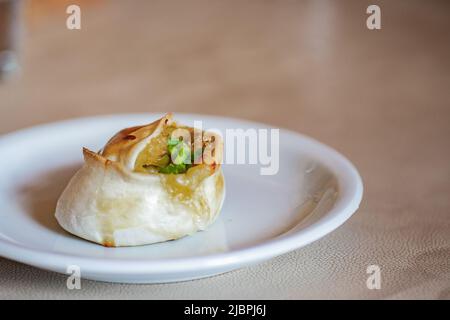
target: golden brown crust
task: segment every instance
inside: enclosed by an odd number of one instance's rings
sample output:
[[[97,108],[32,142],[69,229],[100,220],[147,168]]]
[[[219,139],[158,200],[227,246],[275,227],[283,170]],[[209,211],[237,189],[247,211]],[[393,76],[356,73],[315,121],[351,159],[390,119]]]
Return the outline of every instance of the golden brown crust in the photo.
[[[101,243],[104,247],[110,247],[108,248],[116,247],[115,243],[113,242],[115,241],[103,241],[105,242]]]
[[[101,153],[101,155],[107,158],[113,158],[123,152],[131,149],[133,146],[152,134],[152,133],[166,125],[172,123],[172,119],[173,117],[172,113],[167,113],[164,117],[149,124],[145,125],[126,128],[120,131],[111,138],[104,147]]]
[[[99,162],[105,165],[106,165],[106,160],[108,160],[97,153],[96,153],[84,147],[83,148],[83,154],[85,162],[93,161],[95,162]]]
[[[105,167],[105,169],[113,169],[122,174],[128,175],[135,172],[126,168],[117,157],[121,154],[126,154],[135,144],[140,142],[152,134],[157,130],[161,130],[164,126],[173,124],[172,113],[168,113],[167,115],[147,125],[126,128],[120,131],[113,136],[99,153],[94,152],[86,148],[83,148],[83,153],[85,161],[86,162],[92,161]],[[218,162],[198,164],[207,167],[211,170],[211,174],[220,169],[221,164],[220,163],[221,159],[219,156]],[[217,149],[222,150],[223,146],[223,142],[220,136],[215,136],[215,144]]]

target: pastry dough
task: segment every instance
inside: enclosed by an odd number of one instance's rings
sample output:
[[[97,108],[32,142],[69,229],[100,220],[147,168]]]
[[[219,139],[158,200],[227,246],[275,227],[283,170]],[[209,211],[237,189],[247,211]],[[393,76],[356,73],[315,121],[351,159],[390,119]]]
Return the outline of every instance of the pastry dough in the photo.
[[[157,154],[158,148],[164,148],[169,133],[178,127],[172,120],[172,114],[168,115],[148,125],[128,128],[117,133],[99,153],[83,148],[84,165],[73,177],[57,202],[55,216],[61,226],[69,232],[82,238],[107,246],[135,246],[177,239],[208,227],[217,217],[223,203],[225,188],[220,162],[216,161],[210,164],[203,163],[191,166],[185,173],[163,173],[152,171],[147,172],[142,162],[147,158]],[[218,136],[214,141],[216,148],[222,148],[222,142]],[[212,142],[202,140],[204,145]]]

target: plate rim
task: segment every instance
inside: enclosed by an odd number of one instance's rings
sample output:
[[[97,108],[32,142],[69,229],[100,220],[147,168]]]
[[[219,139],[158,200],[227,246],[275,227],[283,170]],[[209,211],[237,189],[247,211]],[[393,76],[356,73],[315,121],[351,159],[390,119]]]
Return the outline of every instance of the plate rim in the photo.
[[[269,259],[305,246],[319,239],[335,230],[351,217],[358,210],[363,194],[363,182],[357,169],[347,158],[333,148],[309,136],[287,129],[280,127],[280,133],[298,142],[302,141],[307,143],[311,149],[315,149],[315,155],[321,154],[319,161],[336,176],[339,189],[339,195],[333,207],[320,219],[297,231],[257,243],[248,247],[236,249],[230,251],[201,256],[158,259],[128,259],[124,260],[103,258],[85,257],[71,254],[57,253],[44,250],[34,249],[0,238],[0,256],[34,266],[55,271],[65,272],[65,267],[70,264],[79,265],[84,273],[97,273],[114,275],[129,274],[139,275],[152,274],[162,274],[206,270],[213,268],[224,268],[236,265],[244,265]],[[154,118],[164,113],[121,113],[72,118],[63,120],[40,124],[13,131],[0,136],[0,147],[9,140],[38,131],[68,125],[81,125],[81,122],[86,122],[119,118],[147,116]],[[174,112],[175,117],[183,117],[216,120],[225,120],[258,128],[263,127],[268,129],[277,127],[265,123],[217,115],[178,112]]]

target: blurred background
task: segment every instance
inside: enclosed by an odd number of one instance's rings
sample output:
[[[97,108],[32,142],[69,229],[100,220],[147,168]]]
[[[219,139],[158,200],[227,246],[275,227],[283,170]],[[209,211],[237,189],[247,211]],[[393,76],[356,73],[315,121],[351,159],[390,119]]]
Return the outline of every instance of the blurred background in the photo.
[[[0,47],[2,51],[3,75],[0,85],[0,134],[37,124],[69,118],[112,113],[177,111],[222,115],[264,122],[302,132],[330,145],[348,156],[360,170],[365,184],[365,196],[360,210],[348,223],[328,237],[306,248],[278,259],[280,274],[286,275],[291,261],[302,261],[310,267],[287,284],[284,278],[263,285],[265,277],[253,275],[261,289],[250,293],[244,270],[233,283],[250,297],[348,297],[449,297],[450,271],[448,264],[450,253],[450,147],[450,1],[429,0],[366,1],[362,0],[261,1],[251,0],[239,1],[49,0],[0,1]],[[352,257],[370,264],[373,258],[388,271],[386,283],[397,284],[379,293],[351,288],[352,279],[366,275],[335,254],[351,247]],[[381,30],[368,30],[366,9],[372,3],[381,7]],[[78,4],[81,8],[81,30],[67,30],[68,4]],[[207,297],[205,291],[190,291],[189,287],[180,284],[181,291],[160,291],[161,295],[184,297],[182,293],[191,292],[193,297]],[[230,288],[221,286],[219,279],[200,282],[221,288],[219,297],[234,297]],[[332,282],[326,276],[315,277],[333,272]],[[284,281],[284,290],[278,285]]]
[[[0,85],[0,103],[2,120],[1,133],[24,126],[66,118],[106,113],[144,111],[175,111],[213,113],[265,121],[327,138],[341,130],[357,139],[350,128],[363,126],[365,130],[375,129],[366,126],[377,123],[374,118],[384,118],[388,130],[396,129],[394,124],[422,113],[422,124],[430,120],[445,121],[438,113],[448,111],[450,2],[446,1],[376,1],[382,11],[382,30],[372,32],[366,28],[366,9],[371,1],[230,1],[60,0],[21,0],[24,29],[20,41],[20,74]],[[82,30],[66,29],[66,9],[69,4],[79,4],[82,12]],[[338,112],[346,121],[332,121]],[[20,1],[0,0],[3,5]]]

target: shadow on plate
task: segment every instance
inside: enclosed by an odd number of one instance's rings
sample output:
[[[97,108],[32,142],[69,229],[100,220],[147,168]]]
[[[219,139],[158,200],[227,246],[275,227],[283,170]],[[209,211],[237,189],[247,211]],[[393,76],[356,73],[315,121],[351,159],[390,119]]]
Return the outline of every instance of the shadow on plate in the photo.
[[[81,163],[57,168],[37,176],[30,182],[20,187],[18,193],[24,208],[31,218],[44,227],[58,233],[68,235],[58,224],[54,216],[57,200],[72,177],[81,166]]]

